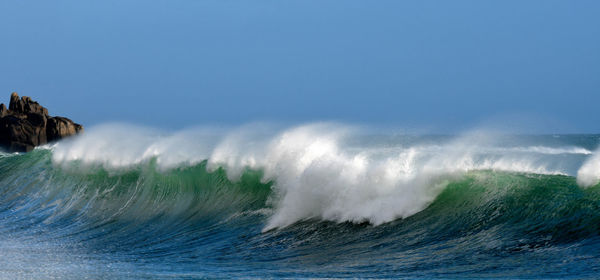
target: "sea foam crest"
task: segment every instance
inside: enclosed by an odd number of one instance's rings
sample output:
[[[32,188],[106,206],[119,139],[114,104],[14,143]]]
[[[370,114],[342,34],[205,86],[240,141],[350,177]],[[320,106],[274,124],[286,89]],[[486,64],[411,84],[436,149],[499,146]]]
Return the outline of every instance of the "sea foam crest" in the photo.
[[[586,187],[590,187],[595,185],[600,182],[600,148],[589,158],[587,160],[580,168],[577,173],[577,183],[581,186]]]
[[[376,225],[412,215],[426,208],[444,187],[448,179],[470,170],[486,169],[547,174],[565,174],[563,170],[549,167],[537,156],[519,151],[507,152],[490,152],[490,147],[494,147],[494,138],[487,133],[469,133],[448,142],[425,145],[397,145],[393,149],[365,144],[349,145],[347,140],[357,136],[358,130],[347,126],[328,123],[318,123],[283,129],[275,129],[259,125],[250,125],[231,130],[200,128],[167,134],[151,129],[128,125],[105,125],[90,129],[84,135],[60,142],[53,149],[53,163],[67,167],[75,160],[83,165],[100,164],[109,169],[122,169],[154,159],[160,169],[166,169],[207,160],[209,170],[224,166],[231,180],[237,180],[245,168],[260,169],[264,171],[264,181],[274,181],[273,192],[269,202],[274,210],[263,230],[268,230],[287,226],[298,221],[309,219],[320,219],[341,222],[368,222]],[[549,150],[543,147],[534,147],[543,157],[549,151],[553,154],[564,150]]]

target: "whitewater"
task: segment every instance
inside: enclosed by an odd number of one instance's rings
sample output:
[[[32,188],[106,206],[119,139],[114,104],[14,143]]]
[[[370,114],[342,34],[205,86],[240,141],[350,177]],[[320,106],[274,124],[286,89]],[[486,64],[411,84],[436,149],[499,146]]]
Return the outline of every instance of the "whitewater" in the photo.
[[[561,277],[594,278],[600,270],[600,150],[600,135],[526,135],[479,129],[456,135],[406,134],[333,123],[316,123],[290,127],[256,124],[232,128],[202,126],[172,133],[135,125],[114,123],[91,127],[85,134],[35,149],[28,154],[0,154],[0,277],[5,279],[53,277],[78,279],[83,274],[93,278],[131,278],[274,277],[311,278],[315,277],[536,278]]]

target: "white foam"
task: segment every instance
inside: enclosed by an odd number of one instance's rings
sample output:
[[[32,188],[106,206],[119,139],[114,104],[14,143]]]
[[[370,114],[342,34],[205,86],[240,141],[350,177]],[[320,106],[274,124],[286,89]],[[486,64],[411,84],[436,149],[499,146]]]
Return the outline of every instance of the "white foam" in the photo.
[[[575,147],[546,147],[542,146],[504,147],[495,142],[493,134],[480,132],[466,134],[451,141],[429,145],[419,144],[381,148],[377,147],[349,146],[345,140],[356,136],[356,131],[350,127],[328,123],[316,123],[280,130],[258,125],[251,125],[231,130],[208,128],[198,128],[170,134],[150,129],[127,125],[106,125],[90,129],[83,135],[67,141],[59,142],[53,149],[53,162],[67,167],[72,160],[85,164],[100,164],[109,169],[117,169],[142,163],[154,159],[161,170],[208,160],[207,169],[213,170],[221,166],[225,167],[231,180],[237,180],[246,167],[264,170],[264,181],[273,180],[273,193],[268,202],[275,211],[269,218],[264,230],[287,226],[301,220],[316,219],[335,221],[368,222],[376,225],[412,215],[424,209],[446,185],[447,179],[471,170],[489,169],[493,170],[547,174],[566,174],[565,170],[551,166],[541,158],[564,153],[586,154],[586,149]]]
[[[584,148],[571,146],[567,147],[561,147],[557,148],[553,147],[537,146],[530,146],[525,148],[517,147],[510,149],[511,150],[521,152],[535,153],[555,155],[564,154],[576,154],[589,155],[593,152]]]
[[[78,161],[85,165],[100,164],[109,169],[116,169],[130,167],[150,160],[154,158],[160,168],[165,169],[174,167],[184,164],[194,164],[208,158],[214,147],[222,138],[223,132],[218,130],[205,128],[191,129],[169,134],[150,128],[124,124],[106,124],[89,129],[85,134],[57,143],[53,152],[53,162],[59,164],[66,164],[73,161]]]
[[[577,173],[577,182],[580,186],[585,187],[590,187],[596,185],[600,182],[600,148],[589,158],[587,160],[580,168]]]

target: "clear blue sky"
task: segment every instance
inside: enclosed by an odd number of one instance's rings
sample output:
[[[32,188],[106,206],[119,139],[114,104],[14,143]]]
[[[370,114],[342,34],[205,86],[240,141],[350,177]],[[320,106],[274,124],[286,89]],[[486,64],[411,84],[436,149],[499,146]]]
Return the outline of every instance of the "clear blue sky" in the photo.
[[[176,0],[28,1],[0,0],[0,101],[7,102],[12,91],[31,96],[50,109],[50,114],[65,115],[88,126],[109,121],[123,121],[176,129],[189,126],[214,123],[237,124],[255,121],[305,122],[319,120],[333,120],[351,123],[436,128],[442,130],[455,130],[488,121],[515,123],[521,118],[538,121],[547,132],[600,132],[600,1],[387,1],[321,0],[317,1],[265,0]]]

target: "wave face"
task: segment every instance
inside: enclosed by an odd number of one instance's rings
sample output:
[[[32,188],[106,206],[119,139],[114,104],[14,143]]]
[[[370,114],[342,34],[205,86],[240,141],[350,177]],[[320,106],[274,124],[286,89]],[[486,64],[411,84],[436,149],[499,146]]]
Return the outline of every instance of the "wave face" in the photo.
[[[232,277],[502,277],[592,277],[599,272],[600,194],[597,148],[600,135],[563,135],[513,136],[479,131],[457,136],[423,136],[368,133],[352,127],[323,123],[280,129],[257,124],[234,129],[199,128],[173,133],[128,125],[112,124],[92,128],[84,135],[34,150],[26,154],[0,154],[0,278],[32,278],[47,277],[76,278],[83,273],[91,278]]]

